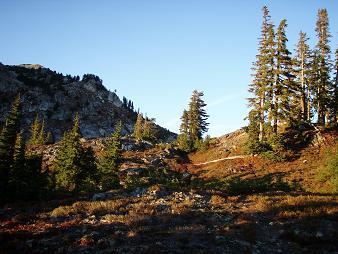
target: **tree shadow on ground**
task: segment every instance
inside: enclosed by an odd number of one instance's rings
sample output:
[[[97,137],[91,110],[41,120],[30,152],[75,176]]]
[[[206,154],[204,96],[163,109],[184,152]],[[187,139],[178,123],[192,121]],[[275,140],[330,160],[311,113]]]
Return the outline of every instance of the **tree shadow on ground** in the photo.
[[[226,194],[233,195],[243,195],[261,193],[275,191],[289,191],[296,190],[300,188],[299,186],[289,184],[288,182],[284,181],[285,173],[270,173],[263,176],[251,178],[244,178],[252,173],[249,172],[238,175],[227,177],[222,179],[216,178],[204,180],[205,179],[195,179],[192,184],[195,188],[206,189],[211,189],[225,192]]]

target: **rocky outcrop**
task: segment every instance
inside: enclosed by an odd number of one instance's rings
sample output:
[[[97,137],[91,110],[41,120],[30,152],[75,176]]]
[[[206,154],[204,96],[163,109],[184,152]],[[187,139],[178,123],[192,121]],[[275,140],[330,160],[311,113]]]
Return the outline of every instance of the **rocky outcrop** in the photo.
[[[0,64],[0,126],[4,123],[5,117],[9,110],[11,103],[17,94],[21,94],[23,116],[22,121],[23,129],[27,130],[37,114],[40,118],[44,118],[46,125],[46,129],[52,133],[54,141],[58,141],[62,136],[64,131],[70,128],[75,114],[78,113],[80,118],[80,128],[82,135],[86,138],[90,138],[107,137],[112,133],[116,124],[120,121],[123,123],[122,134],[129,134],[133,131],[133,127],[136,119],[136,112],[124,105],[116,94],[108,90],[104,87],[101,79],[95,75],[89,74],[85,74],[82,79],[78,76],[63,75],[37,64],[26,64],[15,66],[8,66]],[[164,140],[176,135],[159,127]]]
[[[121,172],[126,175],[130,172],[138,173],[141,169],[145,169],[151,166],[154,167],[158,167],[165,166],[164,159],[172,157],[175,152],[174,150],[169,152],[165,149],[156,149],[154,144],[147,141],[137,141],[129,136],[126,136],[121,139],[123,152],[131,152],[131,151],[135,154],[135,158],[128,160],[124,161],[121,167]],[[61,144],[62,143],[58,142],[54,144],[32,147],[28,146],[27,154],[30,155],[36,154],[42,156],[42,171],[52,171],[52,165],[55,160],[56,156]],[[106,149],[109,138],[104,138],[88,139],[81,138],[80,140],[83,146],[88,148],[89,147],[93,150],[95,157],[100,157]],[[152,151],[148,154],[140,155],[138,153],[142,153],[145,151]],[[155,151],[150,150],[155,148]]]

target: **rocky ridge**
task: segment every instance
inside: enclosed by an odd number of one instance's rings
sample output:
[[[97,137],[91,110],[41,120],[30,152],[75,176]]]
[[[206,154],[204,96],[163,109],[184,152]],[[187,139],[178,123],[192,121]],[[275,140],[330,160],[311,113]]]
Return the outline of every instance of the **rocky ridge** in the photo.
[[[22,121],[22,127],[27,130],[37,114],[46,121],[46,130],[51,132],[55,142],[62,137],[64,131],[70,128],[75,113],[78,113],[80,117],[80,128],[82,135],[86,138],[90,138],[107,137],[112,133],[117,122],[122,121],[123,125],[122,131],[123,135],[132,133],[134,124],[136,120],[136,112],[125,106],[115,92],[110,91],[105,88],[100,78],[92,74],[85,74],[81,80],[79,76],[64,75],[56,72],[37,64],[26,64],[14,66],[4,65],[0,63],[0,126],[4,123],[5,118],[10,108],[11,103],[17,94],[21,94],[23,116]],[[174,138],[174,134],[158,126],[158,129],[161,133],[163,140]]]

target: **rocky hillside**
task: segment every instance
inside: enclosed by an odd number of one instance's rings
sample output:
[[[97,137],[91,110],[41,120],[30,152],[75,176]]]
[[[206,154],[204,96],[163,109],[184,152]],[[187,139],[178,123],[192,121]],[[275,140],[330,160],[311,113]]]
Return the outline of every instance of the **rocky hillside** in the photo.
[[[311,144],[301,151],[300,157],[292,161],[280,163],[265,160],[259,156],[251,156],[242,159],[228,160],[201,166],[193,165],[206,154],[222,156],[222,149],[232,156],[240,150],[240,143],[245,140],[243,131],[240,130],[213,140],[213,149],[197,154],[189,154],[188,157],[169,146],[138,143],[131,139],[124,138],[122,164],[119,172],[121,188],[102,193],[96,193],[78,196],[62,196],[58,199],[14,204],[10,204],[0,210],[0,253],[138,253],[306,253],[337,253],[338,219],[338,198],[336,193],[325,192],[316,176],[317,171],[324,162],[325,150],[334,151],[338,135],[336,131],[321,132],[322,140],[317,146]],[[91,146],[96,154],[99,154],[104,144],[104,139],[85,141],[85,146]],[[42,147],[47,159],[52,157],[57,144]]]
[[[0,127],[4,122],[5,117],[15,96],[20,93],[23,104],[23,115],[22,124],[25,129],[30,126],[37,113],[40,118],[44,118],[46,123],[46,129],[52,133],[54,141],[59,140],[65,130],[69,129],[75,112],[79,113],[80,119],[80,125],[81,132],[85,138],[90,138],[105,137],[111,134],[116,123],[121,120],[123,124],[123,134],[128,134],[132,132],[136,117],[136,112],[124,105],[120,99],[115,93],[108,90],[103,86],[102,81],[99,77],[91,74],[85,74],[82,79],[78,76],[63,75],[37,64],[27,64],[15,66],[4,65],[0,63]],[[158,126],[161,138],[165,140],[176,137],[174,134]]]

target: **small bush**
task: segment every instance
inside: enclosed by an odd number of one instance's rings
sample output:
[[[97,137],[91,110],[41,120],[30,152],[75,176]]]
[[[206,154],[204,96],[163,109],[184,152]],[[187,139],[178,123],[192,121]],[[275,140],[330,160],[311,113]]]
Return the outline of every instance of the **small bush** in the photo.
[[[124,188],[129,189],[133,189],[137,187],[145,187],[147,184],[144,177],[141,177],[137,175],[128,175],[125,177],[124,184]]]
[[[271,160],[271,161],[280,162],[285,161],[285,157],[284,154],[279,154],[273,151],[265,151],[267,152],[263,152],[261,155],[264,159]]]
[[[120,209],[125,207],[130,201],[129,199],[120,199],[118,200],[96,201],[79,201],[70,206],[61,206],[54,209],[51,213],[51,217],[64,217],[75,214],[82,214],[84,213],[90,215],[103,215],[117,212]]]
[[[286,146],[284,142],[284,138],[283,135],[277,134],[270,134],[269,138],[265,141],[264,142],[260,142],[256,140],[250,140],[246,143],[245,148],[246,152],[250,154],[258,154],[262,155],[263,158],[274,161],[279,162],[285,161],[293,156],[293,153],[289,150],[286,149]]]
[[[245,145],[245,152],[248,154],[260,154],[269,151],[271,148],[267,142],[251,141],[249,140]]]
[[[209,135],[208,135],[204,138],[206,139],[200,139],[196,140],[194,146],[196,150],[201,151],[207,151],[210,145],[210,141],[211,139]]]
[[[173,144],[171,143],[166,143],[160,142],[162,143],[157,144],[157,147],[162,150],[169,149],[173,149]]]
[[[180,134],[179,136],[178,134],[177,140],[176,142],[179,149],[183,151],[188,153],[191,152],[192,148],[192,143],[188,136],[189,135],[184,134]]]
[[[74,211],[74,210],[72,206],[62,206],[55,208],[51,213],[51,217],[65,217],[70,215],[75,212]]]

